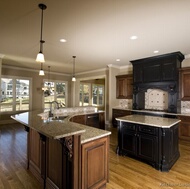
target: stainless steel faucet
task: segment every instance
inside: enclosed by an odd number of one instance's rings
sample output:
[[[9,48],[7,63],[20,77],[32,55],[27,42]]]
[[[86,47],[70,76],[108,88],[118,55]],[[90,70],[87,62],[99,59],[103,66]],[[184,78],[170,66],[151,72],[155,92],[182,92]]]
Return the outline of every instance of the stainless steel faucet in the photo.
[[[50,101],[50,106],[49,117],[52,117],[53,116],[52,109],[52,105],[55,104],[56,105],[56,109],[59,109],[59,103],[56,101],[52,101],[51,103]],[[54,107],[54,109],[55,109],[55,108]]]

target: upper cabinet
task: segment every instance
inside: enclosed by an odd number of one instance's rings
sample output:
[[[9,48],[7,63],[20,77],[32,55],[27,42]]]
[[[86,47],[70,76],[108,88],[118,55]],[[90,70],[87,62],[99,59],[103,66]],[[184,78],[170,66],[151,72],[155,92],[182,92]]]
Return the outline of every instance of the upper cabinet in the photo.
[[[144,59],[134,60],[130,62],[134,65],[133,66],[134,84],[142,83],[157,82],[170,81],[174,81],[178,80],[179,75],[178,73],[179,71],[178,70],[181,66],[181,62],[184,58],[184,55],[179,52],[174,52],[176,53],[173,53],[157,56],[146,58]]]
[[[181,68],[180,71],[180,82],[181,100],[185,101],[189,101],[190,99],[190,89],[189,91],[190,83],[190,67],[186,68]]]
[[[116,76],[116,98],[121,99],[132,99],[133,92],[133,88],[132,84],[133,82],[133,78],[131,74],[127,75],[120,75]]]

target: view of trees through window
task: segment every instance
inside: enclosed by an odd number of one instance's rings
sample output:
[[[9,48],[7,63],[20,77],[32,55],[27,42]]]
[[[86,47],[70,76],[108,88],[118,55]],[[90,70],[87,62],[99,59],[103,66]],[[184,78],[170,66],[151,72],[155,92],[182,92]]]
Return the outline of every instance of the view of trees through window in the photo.
[[[1,78],[1,84],[0,109],[1,112],[15,111],[28,110],[29,110],[29,94],[30,84],[30,80],[26,79],[7,78]]]
[[[52,101],[56,101],[63,107],[67,106],[66,105],[66,83],[62,82],[55,82],[51,81],[49,82],[44,82],[44,107],[45,109],[49,109],[50,108],[50,104]]]
[[[90,84],[80,84],[80,106],[88,106],[90,103]]]
[[[81,83],[80,86],[80,104],[78,105],[83,106],[93,105],[96,106],[104,106],[104,85],[96,84],[85,83]]]

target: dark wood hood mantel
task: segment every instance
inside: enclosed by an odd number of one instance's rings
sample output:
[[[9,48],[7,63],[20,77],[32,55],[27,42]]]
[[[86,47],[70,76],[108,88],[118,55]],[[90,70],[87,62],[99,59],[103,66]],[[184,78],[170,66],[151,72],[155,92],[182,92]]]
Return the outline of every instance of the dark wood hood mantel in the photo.
[[[179,68],[181,68],[181,63],[184,58],[184,55],[180,52],[176,52],[167,54],[157,56],[141,59],[130,61],[133,65],[133,108],[134,110],[143,109],[145,108],[145,92],[149,89],[160,89],[168,92],[168,109],[167,111],[171,113],[177,113],[179,108],[180,108],[180,105],[178,101],[179,85]]]

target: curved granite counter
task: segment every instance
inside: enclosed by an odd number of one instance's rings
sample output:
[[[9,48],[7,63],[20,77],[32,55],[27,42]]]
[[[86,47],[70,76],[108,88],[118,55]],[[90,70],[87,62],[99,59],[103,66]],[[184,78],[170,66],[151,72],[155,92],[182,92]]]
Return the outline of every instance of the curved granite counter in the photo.
[[[68,136],[78,134],[82,134],[81,137],[81,142],[82,144],[102,137],[107,136],[111,134],[111,132],[100,129],[95,128],[72,122],[70,122],[70,120],[73,116],[80,115],[96,113],[98,112],[89,111],[91,112],[75,113],[67,114],[64,116],[68,116],[64,119],[53,119],[52,117],[48,118],[50,117],[43,118],[42,114],[47,113],[49,112],[42,112],[41,110],[37,110],[37,111],[26,112],[14,115],[11,116],[11,118],[21,123],[26,126],[31,128],[44,135],[50,138],[55,139],[59,139]]]
[[[43,184],[43,188],[53,189],[56,188],[71,188],[75,189],[88,188],[105,188],[109,177],[108,163],[109,151],[109,136],[111,132],[104,130],[95,128],[81,124],[72,122],[70,121],[74,116],[97,113],[92,111],[76,113],[71,113],[63,116],[67,116],[65,119],[52,117],[48,117],[48,112],[43,112],[40,110],[34,111],[22,113],[10,116],[15,120],[24,125],[28,134],[27,140],[28,142],[27,150],[28,168],[39,181]]]

